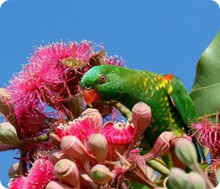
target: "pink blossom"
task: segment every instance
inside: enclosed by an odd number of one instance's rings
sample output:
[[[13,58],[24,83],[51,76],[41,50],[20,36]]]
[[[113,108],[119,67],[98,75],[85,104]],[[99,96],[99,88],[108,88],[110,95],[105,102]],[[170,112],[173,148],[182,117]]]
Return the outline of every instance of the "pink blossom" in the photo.
[[[104,126],[101,133],[104,135],[107,140],[108,144],[108,159],[111,160],[116,160],[118,157],[116,151],[122,154],[125,152],[129,145],[130,143],[131,145],[134,135],[134,128],[130,125],[132,124],[121,122],[123,123],[115,122],[107,122]]]
[[[27,177],[21,176],[23,177],[16,178],[12,180],[9,184],[9,189],[31,189],[29,188],[36,189],[45,189],[46,187],[46,186],[50,181],[55,180],[55,176],[54,167],[50,161],[46,159],[39,159],[34,162],[33,166],[30,171]]]
[[[10,82],[10,86],[8,87],[11,97],[10,102],[14,104],[14,108],[19,126],[23,126],[26,133],[26,127],[22,125],[23,117],[27,118],[29,114],[34,114],[30,110],[38,112],[44,117],[52,116],[72,119],[79,116],[82,106],[82,100],[80,82],[81,77],[93,66],[90,63],[92,58],[94,64],[112,64],[121,66],[123,61],[116,58],[116,56],[108,58],[102,45],[95,45],[89,41],[82,41],[81,43],[73,42],[64,43],[63,41],[57,43],[53,43],[49,45],[38,47],[29,59],[29,63],[25,65],[20,73],[14,75],[13,79]],[[98,53],[94,51],[96,47],[103,49]],[[48,105],[51,112],[50,115],[45,114],[45,110],[48,111]],[[30,128],[34,131],[42,131],[38,128],[34,129]],[[27,132],[31,131],[28,125]],[[79,111],[76,110],[78,105]]]
[[[68,99],[78,93],[80,89],[79,85],[79,81],[82,75],[90,68],[88,64],[89,57],[95,54],[93,44],[87,41],[83,41],[79,44],[75,42],[64,43],[63,42],[51,44],[47,46],[41,46],[35,51],[33,55],[29,60],[29,64],[25,65],[22,72],[14,76],[13,80],[11,80],[11,84],[8,88],[12,96],[12,101],[15,105],[15,112],[18,118],[22,116],[21,114],[29,109],[34,107],[36,109],[41,110],[45,108],[45,103],[55,108],[59,112],[70,113],[66,108],[63,103]]]
[[[196,131],[197,137],[198,142],[203,146],[209,148],[211,153],[212,158],[220,158],[220,150],[219,152],[220,146],[220,127],[217,122],[215,125],[207,118],[203,118],[201,122],[193,123],[192,125],[192,129]]]
[[[44,189],[49,182],[55,179],[54,167],[50,161],[51,160],[43,159],[39,159],[35,161],[32,168],[29,173],[27,179],[28,180],[27,185],[27,189],[32,188],[40,189]]]
[[[93,117],[82,117],[74,120],[67,123],[61,123],[57,128],[56,135],[61,139],[65,136],[72,135],[77,137],[78,139],[83,140],[85,139],[87,141],[92,134],[99,133],[101,128],[101,122],[102,124],[101,117],[93,115]]]
[[[134,128],[130,125],[132,124],[121,122],[107,122],[104,126],[102,133],[106,138],[108,142],[108,143],[115,144],[128,144],[132,142],[134,132]]]
[[[9,189],[24,189],[25,187],[25,182],[27,182],[27,178],[23,176],[16,178],[11,180],[9,184]]]

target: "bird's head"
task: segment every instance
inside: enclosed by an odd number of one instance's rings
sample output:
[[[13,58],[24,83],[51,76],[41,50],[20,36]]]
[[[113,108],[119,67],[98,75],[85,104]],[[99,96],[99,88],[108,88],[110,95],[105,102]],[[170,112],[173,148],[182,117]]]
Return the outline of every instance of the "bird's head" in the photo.
[[[118,93],[120,89],[120,85],[119,87],[118,82],[120,80],[120,76],[119,75],[121,67],[109,65],[99,65],[101,66],[96,66],[90,69],[83,77],[81,81],[81,86],[83,90],[83,95],[86,102],[89,106],[92,106],[92,103],[99,101],[111,100],[115,100],[114,98],[114,94]]]

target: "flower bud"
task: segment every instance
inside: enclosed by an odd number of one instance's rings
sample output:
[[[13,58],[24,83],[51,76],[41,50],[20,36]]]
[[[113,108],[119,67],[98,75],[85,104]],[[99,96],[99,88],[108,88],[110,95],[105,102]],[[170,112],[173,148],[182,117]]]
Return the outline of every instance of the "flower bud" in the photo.
[[[14,127],[8,122],[5,122],[0,124],[0,141],[1,143],[10,145],[17,146],[19,145],[19,141],[17,135],[17,133]]]
[[[89,141],[88,142],[91,149],[96,159],[99,163],[103,163],[106,160],[108,152],[108,146],[106,138],[101,134],[93,134],[89,139]]]
[[[94,128],[94,130],[98,130],[97,131],[101,129],[102,127],[102,117],[98,110],[97,109],[89,108],[87,109],[83,112],[82,112],[81,116],[86,118],[86,116],[88,120],[89,118],[89,122],[92,123],[92,124]]]
[[[182,170],[178,168],[172,168],[169,173],[169,176],[167,184],[167,188],[174,189],[186,189],[185,185],[187,181],[187,177],[186,173]]]
[[[196,165],[197,165],[197,155],[195,147],[192,142],[184,138],[182,138],[176,143],[175,148],[175,152],[179,160],[180,160],[187,166],[191,169],[194,170]]]
[[[58,149],[54,149],[50,151],[50,160],[53,165],[54,165],[60,160],[66,157],[62,151]]]
[[[99,185],[101,185],[105,184],[111,180],[113,176],[113,175],[107,167],[103,165],[99,164],[95,165],[92,169],[91,168],[90,175],[93,181]]]
[[[132,109],[132,119],[134,126],[134,142],[138,141],[139,140],[141,136],[149,125],[151,120],[152,115],[151,110],[151,108],[146,104],[142,102],[138,102],[140,103],[135,104]]]
[[[187,180],[185,188],[190,189],[206,189],[206,185],[205,182],[200,174],[196,172],[190,172],[188,175],[188,180]]]
[[[63,159],[59,161],[58,161],[55,166],[55,173],[58,179],[59,179],[63,182],[70,186],[75,187],[78,189],[80,189],[80,174],[78,169],[75,163],[74,162],[67,159]]]
[[[170,141],[174,139],[176,137],[174,133],[172,132],[164,131],[166,132],[161,133],[155,142],[151,151],[142,157],[146,160],[145,161],[151,160],[149,159],[155,158],[159,156],[162,156],[168,154],[170,151],[171,146],[170,145]]]
[[[17,176],[17,174],[18,176],[20,172],[19,167],[19,163],[16,163],[12,165],[9,169],[8,174],[9,178],[11,178],[11,179]]]
[[[52,181],[48,183],[46,187],[46,189],[76,189],[71,187],[70,187],[62,183],[54,181]]]
[[[88,159],[92,161],[95,161],[95,157],[88,153],[87,149],[86,149],[82,143],[77,137],[73,136],[67,136],[62,138],[60,147],[64,154],[68,156],[69,158],[74,159],[80,160],[84,160]]]
[[[13,113],[14,109],[13,105],[14,104],[10,103],[11,95],[10,96],[9,91],[3,88],[0,88],[0,112],[4,117],[4,118],[12,124],[15,125],[17,122],[15,114]]]

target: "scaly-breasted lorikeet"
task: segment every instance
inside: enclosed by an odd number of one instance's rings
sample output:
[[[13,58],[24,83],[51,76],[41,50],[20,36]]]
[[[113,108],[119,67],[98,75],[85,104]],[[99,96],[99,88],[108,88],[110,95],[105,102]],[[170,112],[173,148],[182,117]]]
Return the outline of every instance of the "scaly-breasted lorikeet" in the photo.
[[[146,71],[133,70],[122,67],[109,65],[100,65],[92,68],[84,75],[81,81],[81,85],[83,89],[84,97],[88,105],[97,101],[101,102],[103,101],[116,100],[131,110],[135,104],[141,101],[149,105],[152,111],[152,118],[150,126],[146,129],[145,134],[151,146],[152,146],[159,135],[164,131],[172,131],[176,133],[182,133],[182,129],[187,127],[191,121],[193,121],[196,115],[193,103],[187,91],[180,80],[172,74],[162,75]]]

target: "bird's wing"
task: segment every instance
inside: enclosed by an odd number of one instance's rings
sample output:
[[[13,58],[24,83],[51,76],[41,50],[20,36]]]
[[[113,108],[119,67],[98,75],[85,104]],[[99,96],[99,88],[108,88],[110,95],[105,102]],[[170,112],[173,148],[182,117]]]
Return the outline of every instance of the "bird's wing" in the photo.
[[[187,91],[181,81],[176,77],[170,74],[171,75],[165,75],[164,78],[169,80],[169,84],[167,86],[167,91],[173,105],[177,110],[186,125],[189,125],[190,121],[192,121],[196,118],[196,114],[194,106],[192,101]]]

